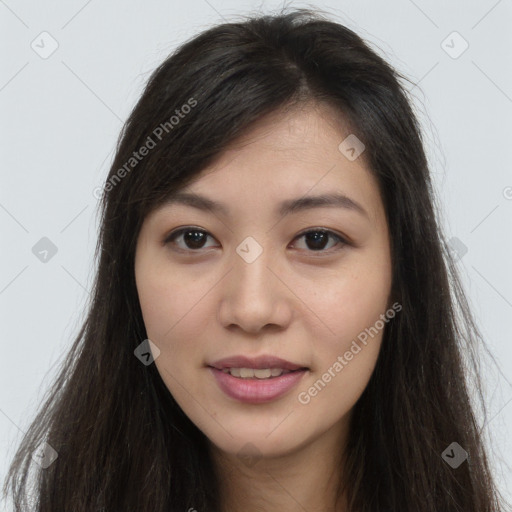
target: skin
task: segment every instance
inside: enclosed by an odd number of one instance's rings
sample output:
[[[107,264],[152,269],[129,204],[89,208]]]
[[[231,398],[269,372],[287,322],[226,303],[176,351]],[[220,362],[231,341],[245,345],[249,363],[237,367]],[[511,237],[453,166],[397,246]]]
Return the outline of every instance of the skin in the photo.
[[[352,358],[306,405],[298,400],[349,348],[360,333],[372,325],[390,308],[391,262],[388,227],[377,183],[363,160],[363,155],[351,162],[337,147],[350,132],[323,104],[267,116],[256,123],[185,188],[226,205],[230,210],[228,216],[176,203],[157,208],[145,219],[138,239],[135,264],[136,283],[148,337],[161,351],[154,364],[178,404],[210,441],[211,453],[219,479],[223,510],[295,511],[303,507],[310,512],[345,510],[344,498],[335,506],[336,485],[343,468],[343,454],[352,408],[363,392],[374,369],[381,345],[382,329]],[[230,398],[221,391],[206,364],[228,356],[244,354],[249,357],[267,353],[310,368],[298,385],[278,400],[262,404],[246,404]],[[341,207],[319,207],[281,216],[274,211],[282,200],[333,192],[343,193],[361,205],[368,215]],[[202,248],[182,235],[165,245],[161,241],[174,230],[189,226],[209,232]],[[256,260],[248,264],[235,250],[247,236],[253,237],[264,250]],[[327,237],[323,246],[306,241],[304,230],[327,229],[346,239],[348,244]],[[256,454],[250,459],[240,457],[249,442]]]

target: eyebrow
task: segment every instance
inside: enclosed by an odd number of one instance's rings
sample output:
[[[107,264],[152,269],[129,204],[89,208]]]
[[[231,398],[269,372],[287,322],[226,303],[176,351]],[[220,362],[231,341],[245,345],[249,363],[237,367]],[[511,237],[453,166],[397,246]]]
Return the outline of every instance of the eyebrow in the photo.
[[[369,218],[369,216],[365,209],[357,202],[343,194],[337,193],[328,193],[315,196],[304,196],[299,198],[282,201],[278,206],[276,214],[283,216],[288,214],[315,208],[326,207],[336,207],[354,211]],[[174,204],[182,204],[206,211],[207,210],[227,216],[229,215],[229,209],[224,205],[206,197],[195,193],[185,192],[176,192],[170,196],[165,202],[166,206]]]

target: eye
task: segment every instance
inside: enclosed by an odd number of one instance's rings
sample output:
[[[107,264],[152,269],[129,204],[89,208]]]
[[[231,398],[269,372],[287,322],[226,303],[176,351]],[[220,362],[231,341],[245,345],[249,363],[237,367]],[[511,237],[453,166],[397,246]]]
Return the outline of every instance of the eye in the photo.
[[[343,246],[349,244],[346,240],[332,231],[321,228],[314,228],[316,229],[309,230],[297,236],[296,239],[304,238],[307,250],[317,252],[327,252],[337,245]],[[326,249],[329,239],[336,242]]]
[[[165,238],[164,244],[168,244],[172,242],[176,245],[178,245],[178,249],[185,250],[196,250],[206,248],[205,243],[208,237],[213,238],[204,230],[192,227],[187,227],[175,231]],[[182,239],[181,245],[175,242]]]
[[[202,229],[189,226],[175,231],[166,237],[163,243],[166,245],[172,242],[180,250],[197,252],[197,250],[215,246],[205,245],[208,238],[213,238],[208,232]],[[341,247],[349,243],[343,237],[329,230],[321,228],[315,228],[304,232],[297,236],[294,240],[304,238],[305,245],[305,249],[311,252],[328,252],[337,245]],[[331,244],[328,248],[329,240],[331,240]]]

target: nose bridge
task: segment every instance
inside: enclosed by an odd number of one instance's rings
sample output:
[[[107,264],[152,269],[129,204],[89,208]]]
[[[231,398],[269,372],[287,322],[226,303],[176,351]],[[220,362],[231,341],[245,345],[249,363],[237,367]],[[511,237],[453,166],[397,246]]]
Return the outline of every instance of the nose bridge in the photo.
[[[236,249],[232,259],[233,263],[233,269],[228,275],[230,280],[222,299],[221,312],[221,319],[225,326],[236,324],[243,329],[249,331],[256,331],[268,324],[282,324],[287,321],[288,316],[284,289],[268,267],[272,267],[272,261],[275,261],[275,256],[272,251],[265,247],[263,242],[257,242],[253,237],[247,237]]]
[[[269,266],[272,254],[267,244],[260,238],[260,242],[251,236],[248,236],[240,243],[236,249],[234,257],[234,276],[236,287],[238,292],[257,294],[265,291],[266,287],[268,291],[268,283],[272,275],[268,267]],[[269,297],[269,292],[265,296]]]

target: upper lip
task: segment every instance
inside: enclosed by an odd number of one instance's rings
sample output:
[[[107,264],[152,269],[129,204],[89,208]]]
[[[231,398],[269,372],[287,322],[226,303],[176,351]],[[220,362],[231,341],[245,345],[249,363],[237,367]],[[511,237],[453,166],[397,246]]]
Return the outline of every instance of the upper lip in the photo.
[[[207,365],[220,370],[227,368],[249,368],[256,369],[277,368],[291,371],[301,369],[308,369],[304,365],[296,364],[280,358],[268,355],[263,355],[252,358],[240,355],[238,355],[221,359]]]

